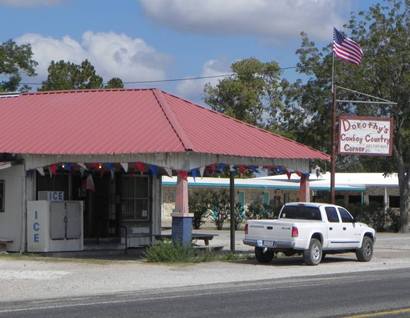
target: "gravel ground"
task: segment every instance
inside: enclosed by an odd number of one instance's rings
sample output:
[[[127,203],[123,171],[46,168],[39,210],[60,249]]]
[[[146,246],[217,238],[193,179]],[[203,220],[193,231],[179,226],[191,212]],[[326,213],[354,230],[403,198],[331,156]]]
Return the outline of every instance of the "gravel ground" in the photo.
[[[235,262],[216,262],[188,265],[183,264],[171,265],[147,264],[143,260],[125,261],[114,260],[104,262],[100,261],[58,260],[40,258],[0,256],[0,301],[8,301],[62,297],[72,297],[111,293],[136,291],[218,283],[222,283],[327,274],[403,268],[410,268],[410,235],[396,234],[378,234],[374,258],[370,263],[360,263],[356,261],[354,254],[345,254],[341,256],[329,256],[321,265],[312,267],[303,265],[301,258],[288,258],[275,260],[269,265],[258,265],[255,260],[246,260]],[[214,232],[218,235],[211,242],[211,246],[223,245],[225,249],[229,249],[229,231],[221,231],[203,230],[207,233]],[[236,233],[238,251],[251,251],[252,249],[239,243],[243,235],[241,231]]]

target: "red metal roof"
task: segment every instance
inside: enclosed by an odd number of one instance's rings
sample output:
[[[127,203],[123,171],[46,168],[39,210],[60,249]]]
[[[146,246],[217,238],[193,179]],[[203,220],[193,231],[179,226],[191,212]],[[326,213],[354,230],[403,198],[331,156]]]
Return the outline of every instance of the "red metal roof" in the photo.
[[[205,153],[252,157],[292,159],[321,159],[328,160],[328,155],[291,140],[260,129],[156,89],[126,89],[122,90],[89,90],[28,93],[15,97],[0,98],[0,153],[52,154],[125,154],[179,152],[191,151],[201,153]]]

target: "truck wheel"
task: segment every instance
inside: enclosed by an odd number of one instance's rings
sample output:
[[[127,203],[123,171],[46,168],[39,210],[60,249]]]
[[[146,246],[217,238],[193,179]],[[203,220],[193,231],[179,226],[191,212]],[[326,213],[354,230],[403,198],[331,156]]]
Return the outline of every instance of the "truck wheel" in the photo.
[[[273,250],[267,249],[264,253],[264,248],[259,247],[255,247],[255,256],[258,262],[261,263],[268,263],[272,261],[274,254]]]
[[[316,239],[312,238],[310,242],[309,248],[303,252],[303,256],[305,264],[310,265],[317,265],[321,262],[322,256],[322,246],[320,241]]]
[[[360,248],[356,250],[356,254],[358,261],[363,262],[367,262],[371,260],[373,253],[373,241],[370,237],[366,236],[363,239],[361,248]]]

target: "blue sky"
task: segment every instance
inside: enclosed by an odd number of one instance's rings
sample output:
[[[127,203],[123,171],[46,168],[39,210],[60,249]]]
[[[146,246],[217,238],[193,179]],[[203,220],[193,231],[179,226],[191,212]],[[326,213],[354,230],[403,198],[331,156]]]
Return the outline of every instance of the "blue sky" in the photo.
[[[40,82],[45,79],[47,67],[51,60],[69,60],[78,64],[87,57],[105,79],[119,77],[128,82],[223,74],[229,71],[230,64],[238,59],[254,57],[264,61],[276,60],[283,67],[296,65],[297,59],[295,51],[300,44],[299,31],[306,31],[315,42],[325,45],[332,40],[332,26],[340,27],[346,22],[350,12],[366,8],[376,1],[333,0],[136,0],[0,0],[0,18],[3,26],[0,30],[0,42],[13,39],[20,43],[29,43],[33,46],[34,58],[39,62],[38,77],[24,80],[31,82]],[[207,80],[131,85],[127,87],[159,87],[200,103],[204,83],[211,81],[216,84],[215,80]],[[299,76],[293,71],[286,71],[283,75],[292,80]]]

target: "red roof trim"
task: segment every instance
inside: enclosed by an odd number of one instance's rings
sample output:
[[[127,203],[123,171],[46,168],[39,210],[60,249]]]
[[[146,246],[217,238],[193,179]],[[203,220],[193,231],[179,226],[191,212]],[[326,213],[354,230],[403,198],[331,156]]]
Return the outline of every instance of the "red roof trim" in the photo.
[[[163,111],[171,126],[180,140],[182,144],[185,149],[185,151],[191,151],[193,150],[193,146],[187,135],[185,133],[183,129],[179,123],[172,110],[163,96],[163,92],[157,89],[152,89],[152,91],[159,105]]]

